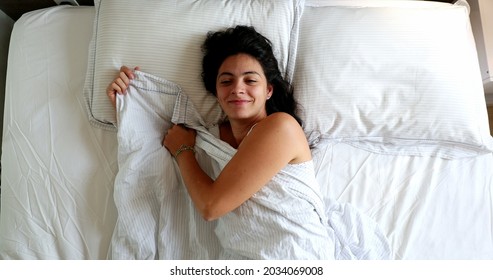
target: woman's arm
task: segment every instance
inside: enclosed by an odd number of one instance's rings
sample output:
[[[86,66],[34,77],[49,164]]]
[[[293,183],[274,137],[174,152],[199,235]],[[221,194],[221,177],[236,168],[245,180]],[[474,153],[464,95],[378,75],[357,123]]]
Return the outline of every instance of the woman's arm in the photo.
[[[303,162],[311,159],[311,154],[303,131],[295,119],[284,113],[275,113],[260,122],[242,142],[237,152],[221,172],[215,182],[202,170],[191,152],[183,152],[177,158],[179,168],[191,198],[199,211],[206,220],[214,220],[238,207],[255,193],[283,168],[288,164]],[[176,143],[172,144],[167,142],[168,135],[163,142],[170,151],[175,152],[179,146],[176,140],[181,137],[169,137]],[[187,129],[174,127],[182,132]]]

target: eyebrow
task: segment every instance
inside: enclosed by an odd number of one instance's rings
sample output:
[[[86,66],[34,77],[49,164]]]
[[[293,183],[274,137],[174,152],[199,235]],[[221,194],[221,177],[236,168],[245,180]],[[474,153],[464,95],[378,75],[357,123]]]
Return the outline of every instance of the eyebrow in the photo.
[[[260,76],[261,76],[263,75],[259,75],[261,74],[255,71],[247,71],[240,74],[243,76],[253,74]],[[222,76],[234,76],[234,74],[230,72],[223,72],[218,75],[218,78]]]

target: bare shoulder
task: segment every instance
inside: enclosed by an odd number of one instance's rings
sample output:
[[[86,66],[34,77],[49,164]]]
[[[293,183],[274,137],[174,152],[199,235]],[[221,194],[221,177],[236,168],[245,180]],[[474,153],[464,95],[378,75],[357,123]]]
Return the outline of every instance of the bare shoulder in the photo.
[[[266,119],[274,121],[288,122],[292,122],[298,125],[299,126],[298,122],[295,119],[295,118],[287,113],[283,112],[277,112],[269,115]]]
[[[264,119],[259,123],[261,123],[266,126],[280,126],[283,128],[287,128],[291,127],[294,128],[301,129],[301,127],[294,117],[287,113],[282,112],[278,112],[269,115]]]
[[[258,147],[261,143],[265,143],[267,148],[271,150],[281,149],[277,152],[288,154],[292,154],[289,163],[296,163],[306,161],[311,159],[311,153],[303,130],[294,117],[286,113],[278,112],[280,113],[273,113],[263,120],[252,130],[251,135],[245,139],[250,144],[252,144]]]
[[[282,134],[285,133],[290,134],[294,133],[296,134],[303,135],[304,139],[304,134],[302,129],[298,122],[297,122],[295,118],[288,114],[283,112],[278,112],[270,115],[266,118],[260,123],[260,127],[262,127],[267,130],[276,131]]]

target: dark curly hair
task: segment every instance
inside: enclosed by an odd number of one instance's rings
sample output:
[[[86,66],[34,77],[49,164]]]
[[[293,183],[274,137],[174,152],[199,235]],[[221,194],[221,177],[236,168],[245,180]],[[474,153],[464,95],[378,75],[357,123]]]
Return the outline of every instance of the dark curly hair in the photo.
[[[301,126],[302,122],[297,113],[297,103],[294,98],[292,85],[283,77],[279,69],[278,62],[273,53],[271,42],[252,27],[239,25],[238,26],[215,32],[209,32],[202,48],[204,55],[202,63],[202,77],[206,90],[217,97],[216,82],[219,69],[225,59],[230,56],[242,53],[247,54],[253,57],[259,62],[262,67],[268,83],[273,86],[273,95],[266,103],[266,110],[268,115],[277,112],[284,112],[293,116]]]

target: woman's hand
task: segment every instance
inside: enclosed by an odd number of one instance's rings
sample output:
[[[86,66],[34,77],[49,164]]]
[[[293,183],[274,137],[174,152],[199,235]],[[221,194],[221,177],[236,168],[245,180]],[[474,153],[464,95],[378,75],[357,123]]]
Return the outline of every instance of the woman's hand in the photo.
[[[174,157],[178,151],[182,145],[188,146],[193,148],[195,145],[196,131],[193,129],[187,128],[183,125],[179,124],[180,125],[174,125],[170,128],[168,130],[162,143]]]
[[[114,108],[115,106],[116,108],[116,94],[125,94],[131,79],[135,77],[133,72],[136,70],[140,70],[140,67],[135,67],[133,70],[123,65],[120,69],[119,76],[112,81],[108,86],[106,91],[109,98]]]

